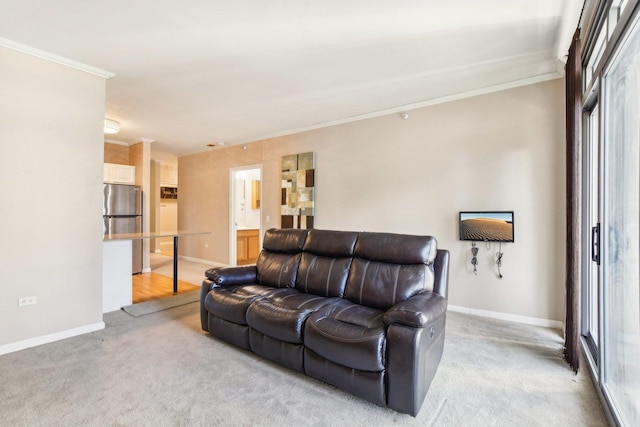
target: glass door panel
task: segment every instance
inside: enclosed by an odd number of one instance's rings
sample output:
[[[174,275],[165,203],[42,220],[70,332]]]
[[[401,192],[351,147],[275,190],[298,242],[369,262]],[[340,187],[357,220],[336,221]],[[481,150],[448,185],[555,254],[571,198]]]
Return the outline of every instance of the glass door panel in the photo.
[[[602,261],[603,275],[603,341],[602,380],[605,393],[624,425],[633,426],[640,425],[640,219],[640,32],[636,24],[604,75],[604,168],[603,218],[601,229],[603,245]]]
[[[599,366],[598,346],[599,338],[599,253],[598,246],[600,239],[599,208],[599,189],[600,169],[599,164],[600,160],[599,151],[599,107],[597,104],[587,113],[585,127],[586,131],[584,152],[584,169],[585,173],[584,192],[583,222],[585,225],[583,243],[584,241],[584,253],[590,255],[584,258],[583,273],[583,299],[582,334],[586,339],[593,358]]]

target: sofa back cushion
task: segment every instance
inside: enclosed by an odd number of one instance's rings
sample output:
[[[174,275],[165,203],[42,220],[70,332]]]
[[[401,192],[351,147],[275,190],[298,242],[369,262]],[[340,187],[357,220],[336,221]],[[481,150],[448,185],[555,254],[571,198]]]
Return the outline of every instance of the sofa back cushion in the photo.
[[[291,229],[282,230],[274,229],[269,229],[265,234],[263,241],[263,249],[260,254],[256,263],[257,275],[257,283],[262,285],[282,288],[295,286],[298,269],[301,257],[301,252],[305,242],[308,230]]]
[[[344,297],[355,303],[384,310],[424,290],[433,291],[434,275],[433,266],[437,251],[437,243],[434,237],[428,236],[419,236],[384,233],[360,233],[354,249],[354,258],[346,285]]]
[[[309,232],[304,246],[295,286],[300,291],[327,297],[343,297],[347,279],[351,265],[354,249],[358,236],[358,232],[331,231],[314,229]]]
[[[290,254],[296,254],[301,252],[304,246],[309,230],[299,229],[270,229],[265,232],[263,243],[263,249],[272,252]]]

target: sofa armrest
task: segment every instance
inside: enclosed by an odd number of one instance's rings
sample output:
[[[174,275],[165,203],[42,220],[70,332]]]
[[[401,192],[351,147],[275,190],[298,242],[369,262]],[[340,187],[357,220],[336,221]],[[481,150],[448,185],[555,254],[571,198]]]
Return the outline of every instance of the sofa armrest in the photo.
[[[205,272],[205,276],[216,286],[229,286],[241,284],[252,283],[256,281],[257,274],[256,265],[248,265],[250,266],[226,267],[217,267],[209,269]]]
[[[206,279],[202,282],[200,302],[201,324],[203,330],[209,331],[208,324],[208,314],[205,308],[205,300],[208,293],[213,289],[217,287],[222,287],[243,284],[252,283],[256,282],[257,272],[255,265],[248,266],[228,267],[217,267],[209,269],[205,273]]]
[[[396,323],[412,327],[422,328],[436,320],[446,311],[447,305],[447,300],[442,296],[433,292],[423,292],[393,306],[384,314],[383,321],[387,326]]]
[[[441,295],[445,298],[448,298],[448,288],[449,264],[450,254],[448,250],[438,249],[436,258],[434,264],[434,273],[435,277],[434,288],[434,292],[435,292]]]

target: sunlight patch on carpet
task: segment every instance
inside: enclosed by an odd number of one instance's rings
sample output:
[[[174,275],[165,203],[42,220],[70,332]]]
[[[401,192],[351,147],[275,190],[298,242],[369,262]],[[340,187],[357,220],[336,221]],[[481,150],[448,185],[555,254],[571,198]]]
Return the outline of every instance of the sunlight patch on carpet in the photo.
[[[186,293],[165,298],[147,301],[145,302],[122,307],[122,310],[132,316],[137,317],[153,313],[171,308],[180,306],[198,301],[200,298],[200,290]]]

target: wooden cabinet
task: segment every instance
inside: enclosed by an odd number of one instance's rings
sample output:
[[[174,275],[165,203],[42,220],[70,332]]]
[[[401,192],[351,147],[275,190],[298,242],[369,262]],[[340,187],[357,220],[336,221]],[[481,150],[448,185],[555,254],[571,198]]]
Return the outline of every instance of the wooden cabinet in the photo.
[[[104,167],[103,171],[104,175],[104,183],[120,184],[124,184],[135,185],[135,166],[126,165],[109,163],[104,163]]]
[[[236,246],[237,254],[237,259],[236,261],[237,265],[241,265],[252,264],[256,262],[260,251],[259,234],[259,229],[251,229],[249,230],[237,230],[237,242]]]
[[[252,209],[260,209],[261,202],[260,195],[260,181],[258,180],[253,180],[252,182],[251,201],[251,205]]]
[[[166,164],[162,163],[160,166],[160,186],[169,187],[178,187],[178,170],[177,165],[170,164]]]

